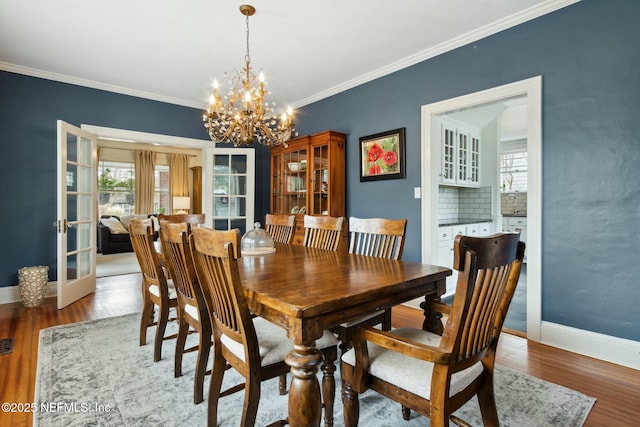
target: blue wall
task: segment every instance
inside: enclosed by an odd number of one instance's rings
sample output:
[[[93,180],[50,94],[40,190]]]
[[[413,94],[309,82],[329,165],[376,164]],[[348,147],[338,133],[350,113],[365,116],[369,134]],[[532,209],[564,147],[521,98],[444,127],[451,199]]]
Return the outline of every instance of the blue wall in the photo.
[[[579,3],[308,106],[297,112],[297,126],[300,136],[329,129],[347,133],[347,215],[405,217],[409,220],[405,257],[411,260],[420,260],[420,201],[413,198],[413,187],[420,187],[420,106],[535,76],[543,75],[542,320],[619,337],[640,340],[637,311],[640,304],[640,257],[634,248],[640,239],[640,51],[636,44],[640,37],[640,2],[633,0],[584,0]],[[17,285],[17,269],[27,265],[45,264],[55,271],[56,236],[51,225],[56,216],[56,119],[61,119],[78,126],[82,123],[194,138],[206,139],[199,110],[2,72],[0,72],[0,177],[2,184],[0,286]],[[358,173],[358,137],[400,127],[406,127],[407,179],[360,183]],[[262,217],[268,208],[268,150],[261,147],[257,149],[256,218]]]
[[[87,124],[206,140],[208,136],[203,126],[201,110],[164,103],[0,71],[0,178],[3,203],[0,204],[0,223],[5,224],[1,229],[0,287],[11,286],[18,284],[17,269],[32,265],[48,265],[50,280],[56,280],[56,234],[52,224],[56,220],[57,134],[57,119],[63,120],[76,126]],[[268,183],[269,151],[262,147],[256,151],[257,172],[262,179],[257,179],[256,218],[263,217],[268,207]]]
[[[347,215],[409,218],[404,258],[416,260],[421,258],[420,201],[413,198],[413,187],[420,187],[420,112],[423,105],[540,75],[543,79],[542,319],[546,321],[629,339],[640,340],[638,313],[640,302],[640,256],[634,248],[640,241],[640,33],[640,2],[633,0],[585,0],[571,6],[302,108],[297,114],[301,135],[330,128],[347,134]],[[406,126],[407,177],[403,180],[358,182],[358,137]]]

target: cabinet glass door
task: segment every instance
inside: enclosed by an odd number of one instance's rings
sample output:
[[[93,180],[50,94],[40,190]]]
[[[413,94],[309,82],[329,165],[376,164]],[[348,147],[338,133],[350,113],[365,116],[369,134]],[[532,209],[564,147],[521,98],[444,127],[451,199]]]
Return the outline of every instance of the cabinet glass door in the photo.
[[[321,145],[313,148],[313,172],[312,179],[313,197],[311,207],[311,214],[318,215],[328,215],[328,200],[329,188],[331,184],[329,177],[328,160],[328,145]]]
[[[470,163],[469,180],[471,184],[480,184],[480,138],[471,134],[470,139],[471,141],[469,157],[470,159]]]
[[[454,170],[455,162],[455,148],[456,144],[455,137],[455,129],[444,124],[442,125],[441,164],[441,183],[451,183],[455,182],[456,178]]]
[[[282,199],[283,203],[283,211],[295,214],[305,214],[307,203],[307,149],[301,149],[283,153],[283,188],[282,188],[284,196]]]
[[[458,161],[458,171],[457,182],[463,184],[467,182],[468,178],[468,168],[469,138],[468,134],[462,132],[458,132],[458,153],[457,157]]]
[[[287,213],[288,211],[284,209],[281,197],[282,197],[282,182],[283,178],[282,163],[282,154],[278,155],[272,155],[271,160],[271,208],[270,212],[277,213]]]

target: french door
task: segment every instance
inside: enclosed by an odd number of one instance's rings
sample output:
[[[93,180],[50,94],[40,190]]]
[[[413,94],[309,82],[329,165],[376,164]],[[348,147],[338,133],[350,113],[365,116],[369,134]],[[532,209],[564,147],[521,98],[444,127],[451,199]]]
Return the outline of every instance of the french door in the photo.
[[[219,148],[206,149],[206,169],[203,174],[204,178],[205,200],[204,204],[208,219],[207,223],[214,229],[223,230],[238,228],[242,234],[253,228],[254,219],[255,179],[255,150],[247,148]]]
[[[57,234],[57,305],[60,309],[96,290],[96,267],[97,187],[96,171],[97,159],[97,136],[59,120],[57,124],[58,134],[57,149],[58,167],[57,190],[57,219],[55,223]]]

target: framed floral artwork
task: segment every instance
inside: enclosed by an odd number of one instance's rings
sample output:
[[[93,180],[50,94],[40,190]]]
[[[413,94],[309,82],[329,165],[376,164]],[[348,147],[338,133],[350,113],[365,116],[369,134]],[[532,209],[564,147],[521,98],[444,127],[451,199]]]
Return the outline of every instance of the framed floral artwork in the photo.
[[[405,127],[393,130],[379,133],[360,138],[360,181],[367,181],[405,178]]]

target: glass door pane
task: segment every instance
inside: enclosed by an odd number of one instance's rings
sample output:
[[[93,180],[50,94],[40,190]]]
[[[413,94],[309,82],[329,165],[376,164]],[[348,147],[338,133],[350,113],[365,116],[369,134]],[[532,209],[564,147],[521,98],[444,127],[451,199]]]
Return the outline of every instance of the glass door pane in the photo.
[[[247,229],[253,228],[254,198],[254,182],[255,178],[254,163],[254,150],[232,149],[214,149],[212,171],[210,180],[211,190],[210,196],[213,228],[223,230],[238,228],[243,235]]]

